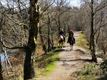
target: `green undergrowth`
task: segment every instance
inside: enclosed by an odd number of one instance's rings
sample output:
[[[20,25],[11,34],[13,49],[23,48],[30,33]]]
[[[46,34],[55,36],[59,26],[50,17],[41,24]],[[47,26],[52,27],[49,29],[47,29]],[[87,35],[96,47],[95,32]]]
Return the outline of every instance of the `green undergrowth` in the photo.
[[[93,64],[87,64],[79,71],[75,72],[76,76],[77,76],[77,80],[97,80],[97,77],[100,76],[101,72],[100,66],[95,64],[96,63],[91,63]]]
[[[89,45],[87,44],[89,44],[84,33],[82,31],[79,35],[79,36],[76,40],[76,45],[86,49],[89,49]]]
[[[36,60],[37,65],[36,66],[36,75],[37,77],[42,76],[47,76],[52,72],[54,71],[56,67],[56,63],[59,59],[59,52],[56,51],[57,49],[53,51],[48,53],[49,54],[44,55],[40,57],[37,57]]]
[[[92,63],[85,64],[83,68],[79,71],[74,72],[72,76],[73,76],[77,79],[75,80],[107,80],[107,60],[106,60],[100,64]]]

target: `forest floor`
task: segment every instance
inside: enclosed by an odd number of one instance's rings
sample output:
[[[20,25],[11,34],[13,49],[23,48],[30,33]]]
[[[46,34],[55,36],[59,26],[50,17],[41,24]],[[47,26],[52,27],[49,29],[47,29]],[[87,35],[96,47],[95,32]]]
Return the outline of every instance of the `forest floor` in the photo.
[[[52,72],[47,76],[42,76],[37,78],[36,80],[77,80],[76,78],[72,76],[74,72],[81,70],[84,66],[86,64],[90,63],[91,58],[90,53],[89,55],[87,50],[76,45],[74,45],[73,50],[70,51],[70,47],[69,44],[65,43],[64,45],[66,46],[60,50],[62,51],[59,53],[59,59],[60,57],[59,61],[56,62],[56,67],[54,71]],[[79,36],[80,32],[76,32],[74,33],[76,40]]]

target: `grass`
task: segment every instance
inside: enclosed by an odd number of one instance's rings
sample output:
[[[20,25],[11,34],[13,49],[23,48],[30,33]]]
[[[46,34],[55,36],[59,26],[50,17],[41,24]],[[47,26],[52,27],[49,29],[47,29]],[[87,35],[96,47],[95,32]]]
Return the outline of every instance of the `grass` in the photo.
[[[89,45],[87,44],[89,44],[84,33],[81,32],[79,35],[79,36],[76,41],[76,45],[86,49],[89,49]]]
[[[45,70],[45,75],[49,75],[55,68],[56,65],[54,64],[57,62],[53,62],[49,64],[45,67],[44,72]]]
[[[53,73],[53,69],[54,71],[56,67],[56,63],[59,59],[59,55],[57,54],[60,52],[51,51],[53,52],[49,52],[48,54],[38,58],[39,59],[36,59],[37,64],[38,63],[36,67],[36,73],[37,71],[36,75],[38,75],[35,77],[44,76],[48,76],[52,71]],[[37,66],[38,66],[38,67],[37,68]]]
[[[57,62],[53,62],[47,65],[43,68],[36,68],[36,77],[43,76],[47,76],[52,72],[55,70],[56,65],[54,64]]]

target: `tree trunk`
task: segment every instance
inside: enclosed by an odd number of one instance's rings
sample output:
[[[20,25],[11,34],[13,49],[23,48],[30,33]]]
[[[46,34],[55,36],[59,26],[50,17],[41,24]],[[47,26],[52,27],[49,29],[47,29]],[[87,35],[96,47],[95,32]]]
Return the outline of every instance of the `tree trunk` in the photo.
[[[0,57],[0,80],[3,80],[2,70],[1,59],[1,55]]]
[[[94,17],[93,6],[93,2],[95,1],[91,0],[91,27],[90,32],[91,30],[90,39],[90,46],[92,58],[92,61],[97,62],[97,59],[95,53],[95,47],[94,34],[94,27],[93,29],[94,25],[93,22],[94,24]]]
[[[51,41],[52,47],[53,50],[54,48],[54,36],[52,32],[51,37],[51,39],[52,43]]]
[[[58,39],[60,35],[59,34],[61,27],[60,16],[61,18],[61,3],[60,6],[58,8]],[[61,0],[60,3],[62,2]]]
[[[45,53],[43,54],[46,54],[47,53],[46,46],[44,42],[42,34],[41,27],[39,27],[39,31],[40,37],[42,44],[43,49]]]
[[[48,50],[49,52],[52,48],[51,39],[50,35],[51,35],[50,29],[51,27],[50,22],[50,18],[48,14]]]
[[[30,0],[30,4],[29,17],[30,22],[29,23],[29,34],[28,43],[26,47],[25,48],[26,55],[25,55],[24,70],[24,80],[32,79],[34,76],[34,72],[32,59],[31,58],[34,52],[35,52],[36,46],[35,41],[33,41],[37,39],[38,29],[39,15],[39,13],[37,11],[37,6],[34,5],[38,3],[36,2],[39,0]]]

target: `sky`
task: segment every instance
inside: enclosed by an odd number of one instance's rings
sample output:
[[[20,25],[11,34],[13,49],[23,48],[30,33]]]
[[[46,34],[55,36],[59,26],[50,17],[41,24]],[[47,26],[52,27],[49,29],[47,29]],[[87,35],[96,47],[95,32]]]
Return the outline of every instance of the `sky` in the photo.
[[[81,0],[69,0],[70,2],[70,4],[71,6],[80,7],[81,4],[80,3]],[[6,4],[6,0],[1,0],[4,6]]]
[[[80,7],[81,4],[80,3],[81,0],[70,0],[70,5],[73,6]]]

